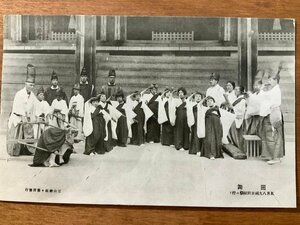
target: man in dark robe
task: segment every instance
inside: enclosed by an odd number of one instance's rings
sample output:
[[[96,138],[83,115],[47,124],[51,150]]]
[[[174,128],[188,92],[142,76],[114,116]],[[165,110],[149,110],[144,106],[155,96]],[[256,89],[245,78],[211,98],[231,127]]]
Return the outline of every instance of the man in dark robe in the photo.
[[[56,99],[56,92],[59,88],[62,93],[62,99],[66,101],[66,102],[68,106],[68,99],[65,92],[63,90],[58,84],[58,77],[54,70],[51,77],[51,83],[52,85],[46,89],[45,94],[44,92],[45,99],[51,107],[51,105],[54,99]]]
[[[95,90],[94,85],[88,82],[88,75],[86,70],[85,67],[83,67],[80,75],[80,79],[79,83],[80,89],[80,93],[83,97],[84,98],[84,102],[88,101],[92,96],[95,96]],[[73,88],[71,95],[71,97],[74,96],[74,90]]]
[[[177,92],[180,99],[179,105],[176,108],[176,117],[174,129],[174,144],[176,149],[181,151],[190,149],[189,148],[189,142],[190,130],[188,126],[187,119],[187,114],[185,97],[187,93],[186,89],[182,87],[180,87]]]
[[[38,141],[33,160],[33,164],[29,166],[38,167],[43,167],[45,166],[50,167],[59,166],[65,164],[69,162],[70,156],[73,152],[73,148],[74,138],[75,133],[70,130],[65,130],[57,128],[51,127],[46,130],[41,136]]]
[[[119,112],[123,114],[124,115],[120,117],[117,122],[116,132],[117,136],[117,145],[121,147],[126,147],[127,145],[128,133],[128,129],[126,115],[125,109],[123,107],[125,103],[124,100],[124,94],[122,91],[118,91],[115,96],[118,102],[118,106],[116,108]]]
[[[137,101],[137,105],[135,106],[133,110],[136,115],[135,119],[135,123],[132,124],[132,136],[131,141],[130,143],[134,145],[139,145],[143,146],[145,141],[144,122],[145,124],[145,115],[144,111],[142,107],[142,101],[140,101],[140,98],[141,96],[139,92],[135,92],[132,97]]]
[[[102,86],[101,91],[104,92],[109,100],[115,100],[115,95],[117,92],[122,90],[120,86],[115,83],[116,73],[114,69],[113,69],[109,71],[108,78],[109,78],[108,83]]]
[[[158,122],[158,101],[156,101],[157,99],[161,94],[162,93],[157,93],[158,86],[156,85],[158,84],[152,84],[150,88],[149,87],[150,93],[149,95],[150,99],[146,103],[150,109],[153,113],[153,115],[148,119],[147,124],[147,128],[146,141],[150,143],[156,143],[160,142],[160,125]]]

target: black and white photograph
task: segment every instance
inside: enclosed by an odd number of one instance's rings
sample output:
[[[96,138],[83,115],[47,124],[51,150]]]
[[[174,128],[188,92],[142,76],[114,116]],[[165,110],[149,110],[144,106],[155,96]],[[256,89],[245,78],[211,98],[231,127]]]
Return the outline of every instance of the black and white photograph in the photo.
[[[286,18],[187,17],[164,16],[28,15],[4,15],[2,79],[1,84],[0,141],[0,200],[22,202],[154,206],[286,208],[296,208],[295,91],[295,20]]]

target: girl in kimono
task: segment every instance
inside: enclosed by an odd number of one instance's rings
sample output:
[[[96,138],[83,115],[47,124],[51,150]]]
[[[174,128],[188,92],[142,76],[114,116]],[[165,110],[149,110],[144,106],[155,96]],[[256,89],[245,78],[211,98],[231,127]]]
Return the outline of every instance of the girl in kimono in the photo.
[[[236,99],[237,98],[235,92],[235,82],[231,81],[228,81],[226,84],[226,91],[224,95],[224,97],[226,101],[223,104],[222,102],[221,108],[225,109],[226,110],[230,110],[230,107],[227,105],[233,104],[233,103]]]
[[[176,116],[174,130],[174,143],[176,150],[184,151],[189,149],[189,145],[190,131],[187,121],[187,107],[186,109],[187,104],[185,98],[185,97],[187,93],[186,89],[182,87],[180,87],[177,92],[178,92],[179,100],[176,107]]]
[[[200,103],[201,105],[201,102],[203,94],[199,93],[201,92],[196,92],[190,97],[193,97],[195,102],[196,103],[189,107],[187,107],[188,124],[191,130],[191,137],[189,150],[189,154],[195,154],[200,155],[201,149],[202,148],[203,138],[199,138],[197,134],[198,126],[198,108]],[[189,111],[190,109],[190,113]]]
[[[82,122],[84,110],[84,99],[82,95],[80,93],[80,86],[79,84],[75,84],[73,88],[73,93],[75,94],[71,97],[69,105],[69,116],[70,124],[77,128],[79,131],[79,133],[77,139],[81,140],[83,138],[82,135]]]
[[[127,119],[126,115],[126,111],[124,108],[125,101],[124,100],[124,95],[123,91],[118,91],[115,96],[118,103],[118,106],[115,108],[124,116],[121,116],[118,120],[116,129],[117,141],[117,145],[121,147],[125,147],[127,146],[128,132]]]
[[[244,126],[244,120],[246,109],[246,101],[244,96],[244,92],[245,90],[243,86],[237,86],[235,89],[235,93],[237,97],[237,98],[233,103],[228,106],[234,113],[236,117],[234,122],[232,124],[229,131],[228,136],[227,136],[230,143],[231,143],[245,153],[244,150],[244,141],[243,137],[245,124]]]
[[[145,140],[145,134],[144,127],[145,119],[145,115],[144,111],[142,107],[142,101],[140,101],[141,96],[139,92],[135,92],[132,97],[136,102],[135,101],[136,104],[133,109],[133,111],[136,115],[134,119],[135,121],[136,122],[131,125],[132,133],[131,144],[136,145],[144,146]]]
[[[223,133],[222,124],[221,124],[219,107],[215,105],[215,101],[213,97],[209,96],[207,97],[206,98],[206,103],[208,108],[206,108],[205,117],[205,137],[204,137],[201,151],[201,155],[202,157],[206,157],[213,160],[216,158],[223,158],[222,147],[222,139]]]
[[[171,89],[167,88],[166,88],[159,100],[159,108],[158,121],[161,125],[162,126],[161,135],[161,144],[164,145],[174,147],[174,125],[175,121],[172,119],[174,111],[172,101],[172,94]]]
[[[109,131],[106,126],[110,118],[109,114],[105,111],[105,103],[106,98],[105,94],[99,95],[98,97],[93,97],[85,103],[85,111],[83,129],[84,133],[86,137],[86,141],[84,154],[88,155],[103,154],[107,151],[107,143],[108,139]],[[102,100],[102,104],[98,101],[101,99]]]
[[[51,107],[53,110],[52,119],[50,123],[51,123],[51,125],[61,128],[65,128],[66,124],[67,121],[68,123],[68,115],[69,111],[67,106],[67,102],[63,99],[63,93],[64,93],[60,87],[56,92],[56,99],[54,99],[51,105]]]

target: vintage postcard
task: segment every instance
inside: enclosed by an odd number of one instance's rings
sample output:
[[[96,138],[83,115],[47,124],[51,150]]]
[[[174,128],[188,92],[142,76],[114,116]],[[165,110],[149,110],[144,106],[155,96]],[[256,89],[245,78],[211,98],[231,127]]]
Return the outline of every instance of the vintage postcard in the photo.
[[[29,15],[9,15],[4,17],[3,39],[3,58],[1,88],[0,141],[0,200],[9,201],[86,204],[223,207],[260,207],[291,208],[296,207],[295,152],[295,21],[291,19],[274,18],[270,19],[245,18],[100,16],[69,15],[65,16]]]

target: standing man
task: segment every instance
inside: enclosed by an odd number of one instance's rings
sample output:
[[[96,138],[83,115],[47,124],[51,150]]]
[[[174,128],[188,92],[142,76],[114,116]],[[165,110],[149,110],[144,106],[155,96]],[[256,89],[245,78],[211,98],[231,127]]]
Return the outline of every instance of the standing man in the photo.
[[[23,124],[21,123],[31,122],[35,121],[35,111],[37,100],[36,96],[34,95],[33,90],[35,86],[35,78],[36,74],[35,67],[29,63],[27,66],[27,74],[25,83],[25,87],[17,92],[14,98],[12,110],[11,114],[9,118],[8,125],[7,140],[8,138],[7,146],[7,150],[9,155],[13,156],[24,155],[29,155],[31,154],[26,147],[14,142],[10,142],[11,139],[17,139],[17,135],[22,138],[30,139],[34,137],[33,127],[32,124]]]
[[[44,97],[45,95],[45,100],[47,101],[49,105],[52,105],[53,100],[56,99],[56,92],[59,88],[62,96],[62,99],[66,101],[67,105],[68,104],[68,100],[66,94],[63,90],[58,84],[58,77],[54,70],[51,77],[51,84],[53,84],[49,87],[47,89],[45,92]]]
[[[86,70],[85,67],[83,67],[80,75],[80,79],[79,83],[80,89],[80,93],[84,99],[84,102],[86,102],[93,96],[95,96],[95,89],[93,84],[89,83],[88,79],[88,75]],[[73,88],[71,95],[71,97],[74,96],[74,90]]]
[[[108,99],[109,100],[116,100],[115,98],[115,94],[120,91],[122,91],[121,87],[118,85],[116,85],[115,81],[116,73],[114,69],[112,69],[109,71],[108,78],[108,83],[102,86],[101,91],[104,92]]]
[[[220,75],[217,73],[212,73],[210,77],[210,87],[207,89],[206,96],[214,97],[213,98],[215,101],[215,105],[220,106],[225,100],[224,96],[225,92],[224,90],[219,84]]]

